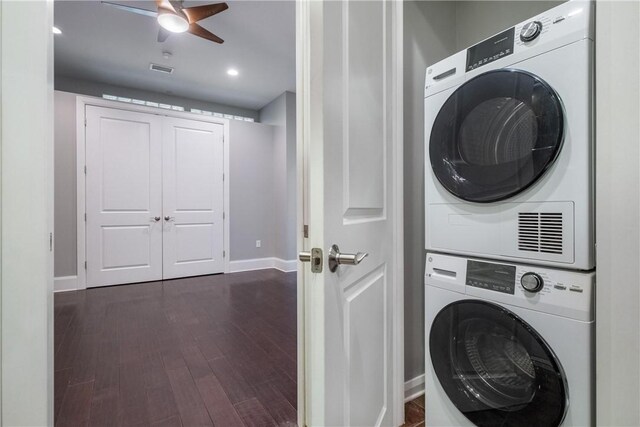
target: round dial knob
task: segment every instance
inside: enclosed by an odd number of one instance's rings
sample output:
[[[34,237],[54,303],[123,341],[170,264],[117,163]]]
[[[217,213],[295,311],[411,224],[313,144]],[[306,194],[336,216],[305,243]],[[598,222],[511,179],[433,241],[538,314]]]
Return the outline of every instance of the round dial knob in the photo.
[[[532,21],[525,24],[522,28],[520,34],[520,38],[523,42],[527,42],[535,39],[540,33],[542,29],[542,23],[539,21]]]
[[[521,284],[524,289],[529,292],[535,293],[540,291],[544,287],[544,282],[541,276],[533,272],[529,272],[522,275],[521,280]]]

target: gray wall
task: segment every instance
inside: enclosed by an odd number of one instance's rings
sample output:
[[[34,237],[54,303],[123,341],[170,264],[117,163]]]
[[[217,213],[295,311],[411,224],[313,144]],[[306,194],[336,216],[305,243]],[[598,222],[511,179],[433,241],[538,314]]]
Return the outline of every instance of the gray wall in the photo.
[[[405,379],[409,380],[424,373],[424,267],[425,260],[424,215],[424,85],[426,67],[454,53],[456,48],[455,19],[456,14],[455,3],[446,1],[436,2],[409,1],[404,3],[404,136],[405,140],[404,155],[404,198],[405,292]]]
[[[55,91],[54,96],[54,213],[55,248],[54,271],[54,277],[76,276],[77,242],[76,201],[77,197],[76,186],[76,94]]]
[[[98,82],[69,78],[62,76],[55,76],[55,88],[56,90],[92,96],[100,97],[104,94],[140,99],[155,102],[181,106],[187,111],[192,108],[253,118],[257,121],[259,115],[257,110],[234,107],[204,100],[197,100],[178,96],[171,94],[159,93],[127,87],[117,86]]]
[[[283,242],[291,236],[280,233],[274,221],[278,198],[284,198],[283,206],[296,201],[286,200],[288,188],[293,186],[295,195],[295,162],[293,166],[293,181],[280,183],[280,187],[274,186],[274,173],[277,165],[287,165],[287,150],[276,151],[274,141],[275,126],[230,120],[230,169],[229,173],[230,195],[229,219],[230,223],[230,261],[268,257],[278,257],[286,260],[295,259],[295,236],[293,254],[285,253],[288,257],[276,252],[276,248],[287,247]],[[55,238],[54,277],[73,276],[77,274],[76,263],[77,254],[76,233],[77,222],[76,207],[76,94],[59,91],[55,91],[54,106],[55,113],[54,164],[54,232]],[[296,110],[288,98],[284,115],[291,126],[290,109]],[[256,240],[261,240],[261,248],[256,248]],[[283,135],[291,130],[287,127],[282,129]],[[295,235],[295,224],[293,229],[286,231]]]
[[[296,118],[295,93],[285,92],[260,110],[259,119],[261,123],[274,125],[274,185],[275,189],[274,210],[274,225],[276,232],[283,237],[275,242],[275,253],[277,257],[286,260],[292,260],[296,258],[296,135]]]
[[[405,1],[404,6],[404,59],[405,63],[404,112],[405,156],[404,162],[405,236],[405,379],[409,380],[424,373],[424,265],[425,261],[424,222],[424,158],[423,99],[425,70],[428,66],[497,32],[561,3],[541,1],[463,1],[457,2]]]
[[[274,186],[274,161],[275,153],[274,134],[276,130],[273,126],[264,124],[230,121],[230,206],[229,210],[230,228],[230,260],[237,260],[272,257],[276,246],[276,241],[283,238],[277,234],[274,224],[275,201],[281,196]],[[261,240],[261,248],[256,248],[256,240]]]

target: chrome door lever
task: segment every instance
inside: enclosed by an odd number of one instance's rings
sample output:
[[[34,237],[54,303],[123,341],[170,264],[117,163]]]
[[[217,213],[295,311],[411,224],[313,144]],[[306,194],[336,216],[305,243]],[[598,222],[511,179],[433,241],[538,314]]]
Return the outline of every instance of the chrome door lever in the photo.
[[[368,253],[359,252],[355,254],[344,253],[340,253],[339,245],[333,244],[329,250],[328,259],[329,268],[331,272],[335,272],[339,265],[357,265],[361,263],[363,259],[367,257]]]

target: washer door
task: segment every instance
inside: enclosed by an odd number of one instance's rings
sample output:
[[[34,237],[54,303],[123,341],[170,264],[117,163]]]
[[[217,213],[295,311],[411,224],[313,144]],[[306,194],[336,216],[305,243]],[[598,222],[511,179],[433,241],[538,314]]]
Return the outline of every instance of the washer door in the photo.
[[[435,119],[430,136],[429,150],[432,169],[439,182],[452,194],[464,200],[475,202],[491,202],[506,199],[524,190],[538,180],[558,156],[562,144],[564,128],[563,111],[559,97],[547,83],[532,74],[520,70],[500,69],[481,74],[460,86],[446,101]]]
[[[568,402],[566,380],[562,369],[552,350],[533,328],[512,312],[497,305],[481,301],[467,300],[453,303],[441,310],[434,320],[430,331],[429,344],[431,360],[437,377],[448,397],[461,412],[477,426],[558,426],[564,418]]]

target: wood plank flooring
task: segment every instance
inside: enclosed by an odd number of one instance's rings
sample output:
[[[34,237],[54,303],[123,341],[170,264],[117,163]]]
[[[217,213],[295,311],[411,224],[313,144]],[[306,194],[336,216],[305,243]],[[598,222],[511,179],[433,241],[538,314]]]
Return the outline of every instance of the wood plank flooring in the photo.
[[[101,288],[55,294],[55,426],[296,426],[297,373],[296,362],[296,273],[282,273],[276,270],[248,272]]]
[[[425,396],[423,395],[416,398],[411,401],[405,403],[405,423],[403,427],[425,427]]]

